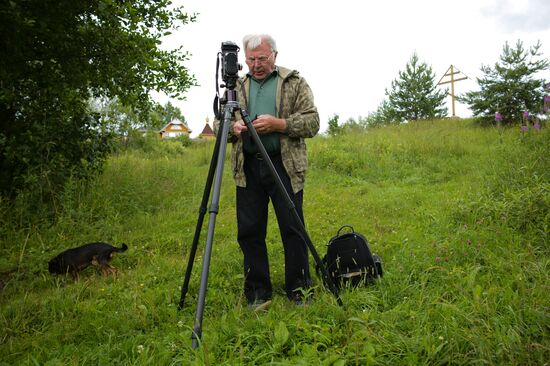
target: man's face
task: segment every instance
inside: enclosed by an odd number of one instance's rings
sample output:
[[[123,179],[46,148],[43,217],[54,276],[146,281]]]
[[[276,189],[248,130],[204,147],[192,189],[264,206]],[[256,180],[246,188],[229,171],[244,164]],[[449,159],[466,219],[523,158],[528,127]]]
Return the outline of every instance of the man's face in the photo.
[[[246,62],[250,72],[257,80],[262,80],[272,73],[275,67],[275,64],[277,53],[272,51],[271,46],[267,42],[264,41],[256,48],[252,50],[246,48],[245,52]]]

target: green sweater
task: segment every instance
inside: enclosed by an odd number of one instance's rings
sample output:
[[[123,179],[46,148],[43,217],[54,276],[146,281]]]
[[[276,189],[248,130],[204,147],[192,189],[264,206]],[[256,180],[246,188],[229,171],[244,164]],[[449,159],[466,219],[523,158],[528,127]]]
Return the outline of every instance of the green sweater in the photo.
[[[250,86],[248,104],[247,110],[251,118],[253,119],[260,115],[270,115],[277,116],[276,99],[277,75],[276,70],[263,80],[258,80],[249,75],[250,81]],[[280,153],[280,144],[279,133],[259,134],[260,139],[269,155],[275,155]],[[250,153],[257,153],[260,151],[257,145],[253,141],[250,136],[243,138],[243,147],[245,152]]]

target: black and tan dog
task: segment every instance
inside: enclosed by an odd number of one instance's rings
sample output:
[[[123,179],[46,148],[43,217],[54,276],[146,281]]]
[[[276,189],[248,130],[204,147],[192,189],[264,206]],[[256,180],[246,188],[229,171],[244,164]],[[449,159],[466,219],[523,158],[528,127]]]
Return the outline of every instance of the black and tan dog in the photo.
[[[122,244],[121,248],[117,248],[107,243],[101,242],[94,242],[75,248],[69,249],[61,253],[51,260],[49,262],[48,268],[50,273],[55,274],[65,274],[70,273],[75,281],[80,271],[91,265],[98,266],[103,275],[112,274],[116,274],[116,269],[109,263],[114,252],[125,252],[128,248],[127,244]]]

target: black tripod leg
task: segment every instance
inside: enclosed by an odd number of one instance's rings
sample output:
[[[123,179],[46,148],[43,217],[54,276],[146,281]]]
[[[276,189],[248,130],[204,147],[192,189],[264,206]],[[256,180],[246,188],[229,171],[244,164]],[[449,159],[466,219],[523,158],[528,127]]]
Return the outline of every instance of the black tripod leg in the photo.
[[[224,164],[230,121],[235,106],[229,101],[225,108],[221,131],[219,132],[221,137],[217,159],[213,187],[212,198],[209,213],[209,220],[208,229],[204,254],[203,265],[194,325],[192,337],[192,344],[193,350],[197,348],[202,335],[202,324],[205,302],[208,280],[208,274],[212,250],[216,219],[218,211]]]
[[[184,306],[184,303],[187,292],[193,265],[196,254],[202,226],[207,209],[208,199],[209,199],[216,166],[216,159],[218,155],[220,144],[220,139],[228,137],[224,137],[220,134],[218,134],[215,144],[207,178],[199,210],[199,214],[189,257],[185,276],[181,291],[180,300],[178,306],[178,310],[182,310]]]
[[[298,214],[295,206],[284,186],[266,150],[262,143],[258,134],[253,126],[248,114],[242,107],[240,111],[248,129],[248,130],[254,141],[259,148],[263,159],[268,165],[271,174],[276,181],[278,190],[285,198],[287,205],[293,216],[301,231],[300,235],[305,242],[320,269],[329,288],[336,298],[339,305],[342,306],[343,304],[337,288],[330,277],[327,270],[310,239],[303,223]]]

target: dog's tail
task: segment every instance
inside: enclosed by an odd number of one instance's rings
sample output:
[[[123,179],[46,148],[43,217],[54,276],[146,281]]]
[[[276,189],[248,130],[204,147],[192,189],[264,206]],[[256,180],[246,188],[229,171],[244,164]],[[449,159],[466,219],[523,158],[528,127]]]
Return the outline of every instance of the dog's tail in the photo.
[[[123,242],[121,248],[115,248],[115,251],[120,253],[125,252],[128,248],[128,246],[124,243]]]

